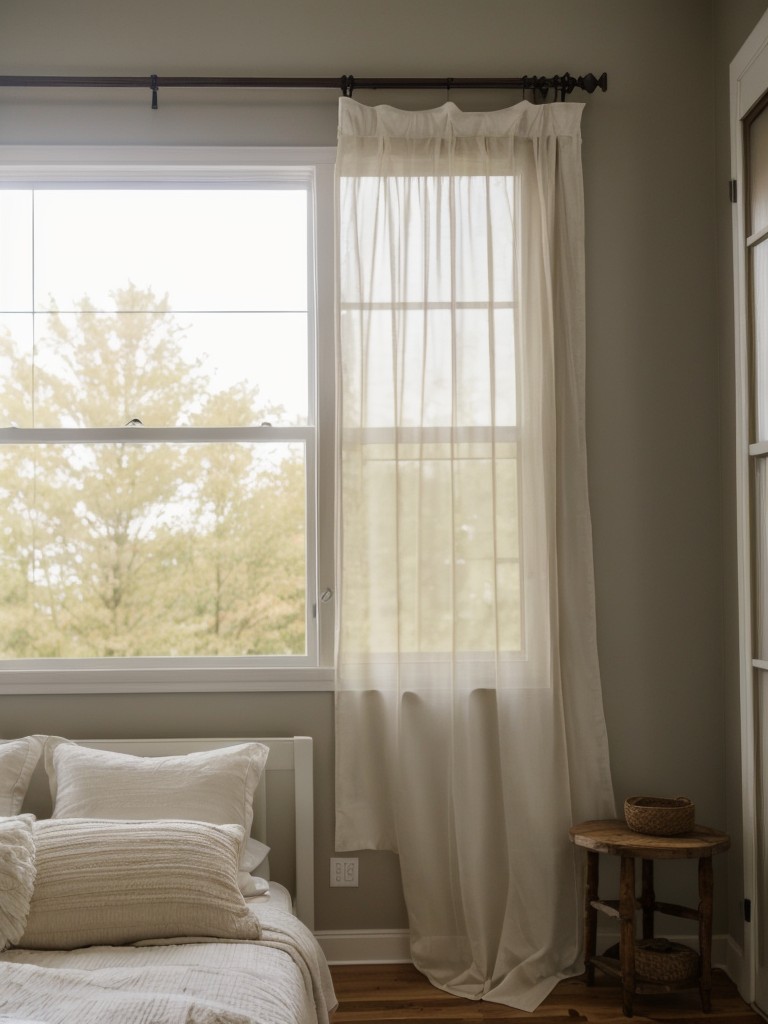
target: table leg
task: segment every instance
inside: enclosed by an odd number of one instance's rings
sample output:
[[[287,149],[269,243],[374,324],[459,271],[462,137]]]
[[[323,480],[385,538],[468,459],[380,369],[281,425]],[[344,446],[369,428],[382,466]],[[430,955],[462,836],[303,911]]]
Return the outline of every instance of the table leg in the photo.
[[[598,893],[599,883],[599,853],[589,850],[587,854],[587,871],[584,915],[585,967],[586,983],[589,987],[594,984],[595,976],[595,969],[592,959],[596,953],[597,919],[597,909],[591,904],[599,899]]]
[[[654,879],[654,862],[650,859],[642,859],[642,939],[654,939],[654,916],[655,902]]]
[[[622,855],[620,869],[620,895],[619,906],[620,928],[620,959],[623,995],[623,1014],[628,1017],[633,1016],[633,1004],[635,989],[635,867],[633,857]]]
[[[699,929],[700,965],[699,987],[702,1009],[705,1013],[711,1011],[711,951],[712,929],[713,891],[713,870],[711,857],[700,857],[698,864],[699,905],[698,909]]]

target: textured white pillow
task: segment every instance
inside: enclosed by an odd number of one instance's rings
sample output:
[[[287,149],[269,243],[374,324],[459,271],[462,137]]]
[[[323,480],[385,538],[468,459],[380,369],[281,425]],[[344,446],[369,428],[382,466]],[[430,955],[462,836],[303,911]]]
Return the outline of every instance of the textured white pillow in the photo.
[[[69,949],[98,944],[118,945],[143,940],[187,936],[253,940],[261,935],[257,918],[249,910],[237,885],[239,851],[244,837],[242,827],[181,820],[127,821],[80,819],[50,819],[33,822],[36,877],[26,926],[17,946],[36,949]]]
[[[147,757],[89,748],[58,737],[48,737],[45,746],[45,761],[53,802],[52,818],[94,818],[128,820],[181,819],[242,826],[246,837],[252,827],[254,794],[267,759],[268,748],[260,743],[249,743],[182,755]],[[241,855],[246,854],[244,842]]]
[[[28,814],[0,818],[0,951],[17,942],[22,934],[28,917],[35,880],[35,852],[32,828],[34,817]]]
[[[14,815],[19,812],[33,772],[38,762],[43,746],[44,736],[33,735],[0,743],[0,816]]]

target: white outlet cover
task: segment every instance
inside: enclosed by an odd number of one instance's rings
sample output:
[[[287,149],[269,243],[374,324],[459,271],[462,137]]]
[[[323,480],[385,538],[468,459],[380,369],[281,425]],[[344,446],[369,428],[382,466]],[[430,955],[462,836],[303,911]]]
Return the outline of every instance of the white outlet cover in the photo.
[[[330,887],[358,887],[358,858],[342,858],[332,857],[330,860]]]

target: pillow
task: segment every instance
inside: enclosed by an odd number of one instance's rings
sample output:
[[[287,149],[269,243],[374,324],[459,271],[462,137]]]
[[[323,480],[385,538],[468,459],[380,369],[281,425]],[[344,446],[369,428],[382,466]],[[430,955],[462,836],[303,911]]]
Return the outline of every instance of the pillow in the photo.
[[[269,882],[262,877],[244,872],[238,872],[238,886],[242,895],[245,897],[261,896],[269,894]]]
[[[271,847],[249,836],[246,841],[246,847],[241,856],[238,878],[239,887],[244,896],[248,897],[265,895],[269,893],[269,868],[268,855]],[[258,870],[258,876],[252,874]]]
[[[22,935],[28,917],[35,879],[35,851],[32,831],[33,815],[26,814],[0,818],[0,951],[17,942]]]
[[[270,847],[256,839],[252,837],[248,837],[246,841],[246,849],[241,859],[241,869],[250,872],[256,871],[261,866],[266,865],[266,859],[270,851]]]
[[[38,762],[42,750],[45,737],[36,735],[0,742],[0,816],[16,815],[21,807],[33,772]]]
[[[160,757],[139,756],[85,747],[58,737],[48,737],[45,746],[45,764],[49,779],[53,804],[52,818],[90,818],[132,820],[182,819],[221,824],[241,825],[247,837],[252,827],[254,794],[267,759],[268,747],[258,743],[248,743],[207,751]],[[246,852],[243,842],[241,856]]]
[[[178,820],[128,821],[81,819],[47,819],[33,822],[36,875],[26,926],[16,946],[34,949],[70,949],[97,944],[120,945],[146,939],[178,938],[183,936],[254,940],[260,936],[258,920],[249,910],[237,885],[238,858],[244,835],[241,826]]]

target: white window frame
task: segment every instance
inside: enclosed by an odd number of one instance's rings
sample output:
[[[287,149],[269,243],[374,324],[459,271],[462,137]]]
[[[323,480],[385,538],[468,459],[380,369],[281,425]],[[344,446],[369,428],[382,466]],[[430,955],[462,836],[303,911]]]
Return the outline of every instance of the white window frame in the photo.
[[[0,188],[79,187],[88,182],[109,187],[167,187],[170,181],[193,187],[290,186],[290,182],[308,186],[311,199],[308,221],[313,273],[315,347],[310,346],[309,371],[315,386],[309,405],[314,408],[314,428],[220,428],[204,431],[208,440],[259,440],[262,433],[276,440],[283,432],[306,441],[308,494],[307,500],[308,656],[84,659],[39,659],[0,661],[0,694],[268,691],[320,691],[333,689],[334,617],[334,392],[333,175],[335,148],[310,148],[114,146],[98,147],[0,146]],[[193,440],[194,430],[142,428],[142,441]],[[126,427],[77,431],[77,441],[120,441]],[[34,430],[35,441],[75,441],[72,430]],[[0,436],[19,442],[32,439],[32,432],[0,426]]]

